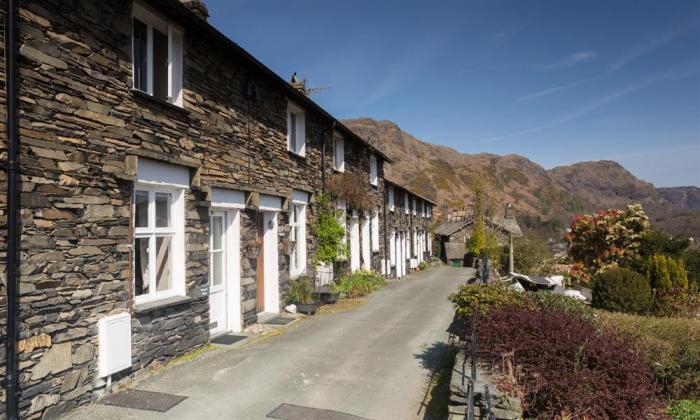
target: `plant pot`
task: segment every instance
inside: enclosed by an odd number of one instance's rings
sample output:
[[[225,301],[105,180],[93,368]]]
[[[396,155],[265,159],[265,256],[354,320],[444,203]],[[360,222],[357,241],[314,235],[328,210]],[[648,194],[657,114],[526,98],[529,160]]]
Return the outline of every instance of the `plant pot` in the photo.
[[[334,304],[338,301],[340,293],[325,293],[321,295],[321,298],[324,303],[330,304]]]
[[[317,302],[312,302],[314,303],[298,303],[296,304],[298,312],[303,313],[309,315],[315,315],[321,303]]]

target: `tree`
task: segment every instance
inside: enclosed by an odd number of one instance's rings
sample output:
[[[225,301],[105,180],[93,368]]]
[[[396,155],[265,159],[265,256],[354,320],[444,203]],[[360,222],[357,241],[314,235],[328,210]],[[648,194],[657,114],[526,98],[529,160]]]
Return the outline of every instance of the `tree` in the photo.
[[[566,237],[569,254],[574,261],[581,264],[588,273],[593,275],[610,266],[626,266],[638,262],[640,258],[640,249],[644,239],[650,231],[650,223],[640,204],[628,205],[626,210],[612,209],[578,217],[572,223],[569,232]]]
[[[319,202],[319,214],[317,219],[311,223],[311,228],[318,241],[316,253],[314,259],[315,263],[322,262],[332,264],[339,257],[346,256],[348,251],[347,246],[344,240],[345,236],[345,230],[338,220],[336,213],[330,206],[330,201],[327,195],[320,195]]]
[[[470,178],[469,186],[474,196],[473,200],[474,210],[474,222],[472,226],[472,231],[466,245],[469,252],[476,256],[482,256],[486,255],[494,264],[498,264],[501,252],[501,248],[496,233],[486,225],[486,220],[492,209],[492,198],[490,192],[489,186],[484,176],[474,176]]]
[[[543,240],[541,240],[525,237],[514,239],[514,269],[516,272],[528,275],[537,275],[541,270],[543,263],[553,257],[552,253],[546,245]],[[509,248],[507,244],[502,250],[501,259],[501,263],[502,267],[508,267],[508,258]]]

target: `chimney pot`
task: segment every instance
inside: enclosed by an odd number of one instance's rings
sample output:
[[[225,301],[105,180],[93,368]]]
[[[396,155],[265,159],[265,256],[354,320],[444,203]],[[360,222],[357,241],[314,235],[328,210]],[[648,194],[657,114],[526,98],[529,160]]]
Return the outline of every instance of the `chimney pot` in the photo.
[[[190,9],[194,13],[204,20],[208,20],[209,14],[208,9],[203,0],[180,0],[180,2]]]

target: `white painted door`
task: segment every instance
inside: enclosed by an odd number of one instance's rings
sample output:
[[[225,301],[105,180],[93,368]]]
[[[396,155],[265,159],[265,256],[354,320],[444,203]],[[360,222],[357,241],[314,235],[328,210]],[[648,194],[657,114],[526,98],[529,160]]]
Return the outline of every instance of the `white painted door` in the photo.
[[[210,315],[210,334],[214,335],[228,330],[227,321],[227,307],[226,274],[227,270],[226,263],[226,216],[225,212],[217,212],[211,212],[210,221],[210,288],[209,293]]]
[[[407,275],[408,271],[408,265],[407,267],[409,256],[409,239],[410,231],[405,231],[402,236],[402,264],[403,276]]]
[[[371,257],[370,244],[370,232],[369,213],[365,212],[362,220],[361,227],[362,236],[361,240],[362,246],[362,268],[365,270],[369,270],[371,266],[370,261]]]
[[[264,237],[263,241],[264,263],[264,312],[269,313],[278,313],[280,309],[279,306],[279,280],[278,229],[277,212],[269,211],[263,212],[263,219]]]
[[[240,332],[242,327],[242,319],[240,297],[240,231],[239,210],[231,211],[215,211],[211,213],[210,226],[210,292],[209,296],[210,310],[210,334],[214,335],[229,331]]]
[[[359,225],[357,217],[354,214],[349,223],[350,243],[350,271],[357,271],[360,267],[360,236]]]
[[[395,246],[396,257],[395,261],[397,277],[399,278],[403,277],[403,273],[402,269],[401,260],[402,256],[401,255],[401,234],[400,232],[395,235],[394,248]]]

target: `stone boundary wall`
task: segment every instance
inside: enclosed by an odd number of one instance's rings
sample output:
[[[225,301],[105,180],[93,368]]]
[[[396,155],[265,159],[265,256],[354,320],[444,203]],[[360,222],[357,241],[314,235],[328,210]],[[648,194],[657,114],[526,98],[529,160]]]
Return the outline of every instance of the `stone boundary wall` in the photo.
[[[510,396],[500,392],[485,370],[477,365],[477,376],[474,395],[475,419],[488,419],[487,405],[485,395],[485,386],[488,386],[490,396],[492,411],[496,419],[501,420],[523,419],[520,399]],[[457,353],[452,371],[450,385],[449,413],[448,420],[461,420],[467,418],[469,377],[471,373],[471,363],[463,347]]]

